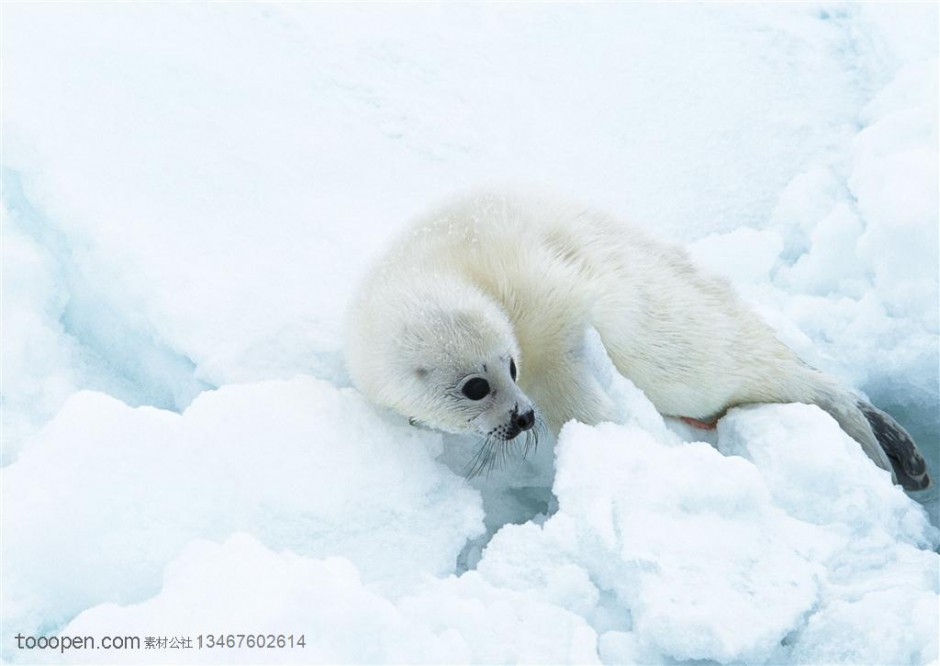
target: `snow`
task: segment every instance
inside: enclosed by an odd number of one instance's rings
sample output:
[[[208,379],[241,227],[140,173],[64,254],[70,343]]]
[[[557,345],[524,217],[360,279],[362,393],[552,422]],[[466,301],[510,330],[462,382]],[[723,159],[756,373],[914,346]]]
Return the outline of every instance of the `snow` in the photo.
[[[735,408],[709,433],[660,417],[642,393],[615,372],[593,333],[587,344],[598,380],[621,410],[616,424],[567,424],[558,439],[482,478],[463,478],[475,441],[423,430],[370,405],[351,387],[342,362],[343,307],[370,259],[411,216],[457,190],[494,182],[533,184],[608,210],[687,248],[701,267],[724,275],[804,359],[861,391],[910,429],[940,479],[940,351],[937,129],[937,7],[928,4],[640,5],[20,4],[3,6],[2,644],[4,662],[633,663],[932,663],[938,656],[938,492],[904,495],[821,410],[798,404]],[[304,648],[54,652],[18,649],[14,635],[191,636],[221,633],[304,634]]]

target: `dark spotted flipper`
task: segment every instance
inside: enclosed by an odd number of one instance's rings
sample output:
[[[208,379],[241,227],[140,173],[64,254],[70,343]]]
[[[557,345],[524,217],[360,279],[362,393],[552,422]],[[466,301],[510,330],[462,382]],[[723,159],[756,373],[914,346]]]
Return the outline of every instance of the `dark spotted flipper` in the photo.
[[[890,416],[867,402],[858,400],[858,407],[869,423],[879,443],[889,459],[898,482],[908,491],[927,489],[931,482],[925,462],[912,438],[903,427]]]

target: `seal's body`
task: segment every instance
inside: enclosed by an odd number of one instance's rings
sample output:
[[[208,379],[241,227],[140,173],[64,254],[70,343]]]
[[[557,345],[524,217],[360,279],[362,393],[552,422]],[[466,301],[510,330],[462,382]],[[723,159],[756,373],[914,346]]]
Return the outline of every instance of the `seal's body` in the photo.
[[[665,245],[599,212],[571,205],[499,193],[487,193],[463,198],[418,221],[377,264],[351,306],[347,358],[353,380],[369,398],[435,428],[453,432],[472,432],[505,441],[532,427],[533,407],[555,433],[569,418],[592,424],[608,419],[615,411],[587,368],[583,350],[586,329],[595,328],[618,371],[642,389],[661,413],[697,423],[713,422],[732,406],[749,403],[799,402],[818,405],[832,415],[878,465],[892,471],[905,488],[920,489],[929,483],[924,463],[909,435],[891,418],[799,360],[737,296],[724,280],[697,271],[681,249]]]

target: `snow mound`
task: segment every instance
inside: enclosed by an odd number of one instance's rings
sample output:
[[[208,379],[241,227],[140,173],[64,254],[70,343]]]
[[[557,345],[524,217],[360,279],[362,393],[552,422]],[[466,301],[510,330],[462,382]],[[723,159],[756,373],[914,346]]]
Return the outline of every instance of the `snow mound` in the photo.
[[[541,603],[517,592],[493,587],[475,574],[427,581],[405,596],[390,599],[363,582],[358,569],[346,558],[309,559],[290,553],[275,553],[242,533],[219,545],[206,542],[194,543],[168,565],[160,594],[147,602],[126,607],[106,603],[83,613],[65,629],[70,635],[102,635],[116,627],[127,635],[193,638],[190,648],[171,648],[170,656],[178,663],[523,663],[597,663],[594,632],[580,617],[549,604]],[[279,649],[248,647],[238,634],[285,636],[288,645]],[[75,661],[123,662],[127,655],[103,649],[91,653],[71,652],[64,656]],[[235,635],[235,647],[208,648],[210,637],[226,636]],[[153,664],[167,661],[166,650],[142,651],[143,658]],[[201,647],[193,628],[206,625]]]
[[[224,539],[234,532],[247,531],[272,547],[317,557],[341,554],[356,565],[366,580],[392,579],[401,584],[420,576],[449,574],[465,541],[483,531],[479,496],[434,459],[441,449],[441,436],[383,420],[357,393],[308,378],[290,381],[235,385],[201,395],[182,415],[152,408],[130,408],[108,396],[89,392],[76,393],[15,465],[4,469],[4,566],[15,573],[4,582],[5,631],[35,632],[60,625],[84,609],[102,602],[131,603],[151,597],[159,588],[163,568],[194,538]],[[400,571],[399,559],[408,562],[407,573]]]
[[[473,537],[479,522],[479,500],[459,478],[434,465],[436,438],[417,434],[412,447],[383,456],[365,483],[356,487],[336,464],[315,477],[323,485],[333,473],[350,488],[351,507],[336,508],[335,490],[303,505],[320,523],[292,514],[214,527],[223,544],[198,541],[165,553],[161,588],[156,567],[150,566],[151,591],[140,590],[140,577],[109,576],[122,588],[107,593],[83,563],[96,555],[60,545],[55,558],[32,566],[47,576],[54,565],[69,579],[86,579],[89,588],[73,607],[91,606],[60,631],[64,636],[122,635],[184,637],[249,633],[304,635],[307,647],[263,652],[252,648],[171,650],[139,655],[157,661],[364,663],[406,662],[427,663],[670,663],[705,660],[721,663],[925,663],[937,659],[938,585],[938,536],[921,506],[909,498],[819,409],[801,405],[766,405],[734,410],[719,425],[718,447],[661,436],[632,421],[591,426],[566,424],[556,446],[558,511],[542,522],[502,526],[484,549],[475,571],[450,576],[459,542]],[[396,499],[386,480],[422,468],[424,482],[442,488],[433,508],[421,503],[422,494]],[[112,513],[109,544],[147,549],[138,530]],[[357,516],[356,507],[380,495],[399,509],[382,523]],[[252,482],[285,505],[299,503],[289,477],[275,489],[252,472]],[[365,421],[379,421],[351,395],[338,392],[331,398]],[[127,655],[102,650],[67,653],[70,661],[119,661]],[[283,400],[285,390],[331,391],[317,382],[263,386]],[[283,413],[261,415],[259,411],[230,425],[233,431],[273,418],[285,426]],[[204,397],[181,417],[164,416],[168,422],[190,420],[195,434]],[[628,412],[645,413],[649,402],[638,392],[623,405]],[[406,553],[391,570],[383,567],[380,556],[390,548]],[[323,527],[333,510],[349,517],[342,527]],[[397,530],[405,525],[424,538],[418,548]],[[281,538],[271,522],[306,533]],[[217,407],[238,408],[237,396],[220,396]],[[165,504],[158,509],[166,523],[181,516]],[[125,550],[107,566],[118,570],[130,560]],[[354,446],[348,456],[374,455],[370,448]],[[67,512],[65,496],[47,508]],[[262,464],[250,455],[245,468]],[[222,501],[237,502],[235,491]]]
[[[937,658],[937,554],[925,549],[937,543],[924,511],[867,460],[858,447],[819,409],[803,406],[762,406],[733,412],[722,421],[718,446],[745,454],[724,456],[702,442],[667,446],[634,425],[566,426],[558,445],[558,512],[542,526],[507,526],[494,537],[477,568],[484,576],[542,598],[558,595],[558,580],[568,581],[560,600],[593,620],[605,661],[653,663],[671,660],[765,663],[825,657],[827,661],[905,663]],[[850,649],[831,651],[824,628],[856,633]],[[868,613],[888,591],[894,613]],[[867,633],[870,622],[890,624],[881,632]],[[806,451],[821,451],[806,464]],[[927,609],[929,618],[916,617]]]

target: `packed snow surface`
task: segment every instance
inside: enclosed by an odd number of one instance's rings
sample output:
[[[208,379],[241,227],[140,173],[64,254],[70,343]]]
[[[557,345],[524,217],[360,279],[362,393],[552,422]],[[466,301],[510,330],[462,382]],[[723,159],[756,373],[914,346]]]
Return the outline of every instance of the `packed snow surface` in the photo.
[[[1,659],[5,662],[634,663],[929,663],[938,661],[938,491],[906,496],[824,412],[801,404],[735,408],[709,433],[660,417],[643,394],[614,371],[595,333],[585,332],[597,377],[621,409],[616,424],[567,424],[556,441],[473,481],[461,474],[478,442],[419,429],[371,405],[350,385],[342,360],[344,306],[369,261],[410,217],[452,193],[495,181],[537,187],[602,208],[687,248],[700,267],[723,274],[804,359],[857,389],[912,431],[938,480],[940,329],[938,303],[937,6],[929,4],[623,5],[5,4],[2,29],[3,383]],[[294,647],[208,647],[209,638],[241,634],[304,637]],[[100,649],[28,649],[18,637],[94,636]],[[137,651],[100,650],[102,637],[140,637]]]

